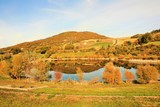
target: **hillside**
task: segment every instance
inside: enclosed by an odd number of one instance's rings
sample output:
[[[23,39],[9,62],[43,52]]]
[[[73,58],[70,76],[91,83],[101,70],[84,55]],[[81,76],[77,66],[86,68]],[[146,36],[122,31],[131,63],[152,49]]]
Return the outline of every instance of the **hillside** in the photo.
[[[149,35],[150,36],[152,41],[160,41],[160,29],[156,30],[154,30],[150,32],[148,32],[144,34],[137,34],[130,37],[132,38],[142,38],[144,36]]]
[[[88,32],[75,32],[71,31],[73,32],[67,32],[61,33],[57,35],[55,35],[51,37],[44,39],[34,41],[30,42],[26,42],[18,44],[17,45],[2,49],[3,50],[8,50],[12,48],[18,48],[26,50],[33,50],[38,47],[41,47],[46,46],[44,47],[48,46],[46,47],[56,46],[60,46],[66,43],[74,43],[79,42],[84,40],[95,39],[108,39],[108,37],[102,35],[96,34],[98,33]]]

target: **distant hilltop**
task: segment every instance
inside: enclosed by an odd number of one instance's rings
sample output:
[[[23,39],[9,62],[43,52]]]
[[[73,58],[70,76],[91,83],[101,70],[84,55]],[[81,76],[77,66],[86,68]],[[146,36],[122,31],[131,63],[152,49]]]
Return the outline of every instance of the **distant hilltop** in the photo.
[[[17,45],[5,48],[5,50],[9,48],[17,48],[26,49],[33,50],[37,47],[42,46],[50,46],[48,47],[52,46],[59,45],[59,46],[64,44],[67,43],[74,43],[79,42],[84,40],[95,39],[107,39],[110,37],[106,37],[106,36],[91,32],[86,31],[84,32],[68,31],[70,32],[64,32],[57,35],[55,35],[51,37],[44,39],[34,41],[30,42],[26,42],[18,44]]]

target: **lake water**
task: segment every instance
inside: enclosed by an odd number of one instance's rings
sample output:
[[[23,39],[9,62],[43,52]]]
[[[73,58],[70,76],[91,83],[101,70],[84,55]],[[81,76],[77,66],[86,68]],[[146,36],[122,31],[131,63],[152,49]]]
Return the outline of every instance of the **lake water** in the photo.
[[[54,78],[55,71],[56,72],[61,72],[62,76],[61,80],[68,80],[68,78],[72,79],[73,80],[78,80],[76,72],[77,68],[77,67],[81,69],[84,73],[83,74],[83,80],[84,80],[88,81],[98,77],[99,79],[99,81],[103,81],[102,76],[102,72],[104,71],[104,67],[107,62],[106,61],[100,62],[102,61],[96,62],[97,61],[87,62],[74,62],[68,61],[70,62],[57,62],[53,63],[52,68],[54,69],[51,71],[49,71],[50,76],[49,80],[53,80]],[[134,76],[135,81],[137,78],[136,73],[136,69],[134,67],[130,66],[130,68],[126,68],[122,66],[119,67],[121,72],[122,80],[125,80],[124,71],[126,69],[128,69]]]

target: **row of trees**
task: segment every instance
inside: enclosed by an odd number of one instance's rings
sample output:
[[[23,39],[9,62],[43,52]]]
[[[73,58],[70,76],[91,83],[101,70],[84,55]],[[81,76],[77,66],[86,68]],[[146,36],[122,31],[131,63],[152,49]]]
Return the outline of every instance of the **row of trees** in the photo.
[[[33,53],[20,53],[15,55],[14,54],[13,58],[1,61],[0,64],[0,73],[3,74],[1,73],[8,75],[12,78],[16,79],[27,78],[25,77],[32,78],[33,78],[39,81],[43,81],[47,79],[48,77],[47,72],[51,69],[51,65],[50,63],[37,58]],[[158,75],[159,75],[157,68],[153,66],[149,65],[144,65],[146,66],[141,65],[139,67],[138,65],[137,72],[138,82],[141,83],[147,83],[153,80],[155,80],[154,81],[158,79]],[[103,78],[107,83],[118,84],[122,82],[122,80],[121,73],[119,68],[114,66],[115,65],[111,62],[109,62],[105,67],[105,69],[103,73]],[[129,71],[127,70],[126,69],[124,74],[126,79],[126,82],[132,82],[134,78],[133,74]],[[78,66],[76,73],[77,71],[77,77],[79,81],[82,81],[83,79],[83,71]],[[59,81],[60,81],[61,77],[62,77],[60,72],[55,72],[55,78],[60,78],[56,80]]]
[[[37,58],[38,57],[31,53],[21,53],[14,55],[13,58],[6,60],[1,61],[0,64],[4,66],[0,66],[1,71],[5,74],[10,76],[11,78],[18,79],[29,77],[27,78],[33,78],[39,81],[47,80],[46,79],[47,75],[46,74],[50,69],[50,63],[47,62]]]
[[[142,83],[149,83],[155,81],[159,80],[158,79],[158,69],[157,71],[156,67],[149,65],[140,65],[142,66],[138,66],[137,71],[137,82]],[[112,62],[108,62],[110,63],[107,63],[103,72],[102,77],[106,83],[114,84],[118,84],[122,83],[122,77],[119,67],[115,67],[113,63]],[[128,83],[132,83],[135,78],[131,71],[130,71],[126,69],[125,68],[124,73],[125,81]],[[83,79],[84,75],[82,70],[80,69],[82,68],[77,67],[77,77],[80,83]],[[56,81],[56,82],[61,80],[62,77],[62,73],[60,72],[54,72],[54,78]],[[92,79],[91,81],[93,82]],[[96,80],[97,82],[97,79]]]
[[[140,65],[139,67],[138,65],[137,72],[137,79],[139,80],[136,80],[140,83],[147,83],[151,82],[156,81],[158,80],[159,74],[157,68],[153,66],[149,65]],[[118,84],[122,82],[121,76],[120,69],[114,66],[112,62],[109,62],[105,67],[105,69],[103,73],[103,78],[105,81],[105,82],[113,84]],[[128,70],[123,71],[125,72],[124,74],[126,81],[126,82],[131,83],[134,79],[134,75]]]

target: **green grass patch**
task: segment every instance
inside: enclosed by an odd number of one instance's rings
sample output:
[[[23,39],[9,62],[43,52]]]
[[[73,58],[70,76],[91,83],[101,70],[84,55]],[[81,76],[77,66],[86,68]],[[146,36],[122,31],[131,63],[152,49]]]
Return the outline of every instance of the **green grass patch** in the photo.
[[[150,45],[151,44],[156,45],[160,45],[160,41],[156,41],[154,42],[150,42],[144,45]]]
[[[71,86],[73,87],[65,86],[59,86],[52,88],[45,88],[33,90],[34,93],[43,93],[47,94],[62,95],[81,95],[85,96],[87,95],[92,96],[96,95],[97,96],[160,96],[160,92],[159,88],[160,88],[159,84],[132,84],[130,85],[122,85],[114,86],[108,85],[101,87],[101,86],[99,87],[95,85],[89,86]]]
[[[110,42],[99,42],[94,44],[90,47],[101,47],[99,48],[103,47],[105,47],[103,48],[110,46],[108,45],[112,45],[112,43]]]

